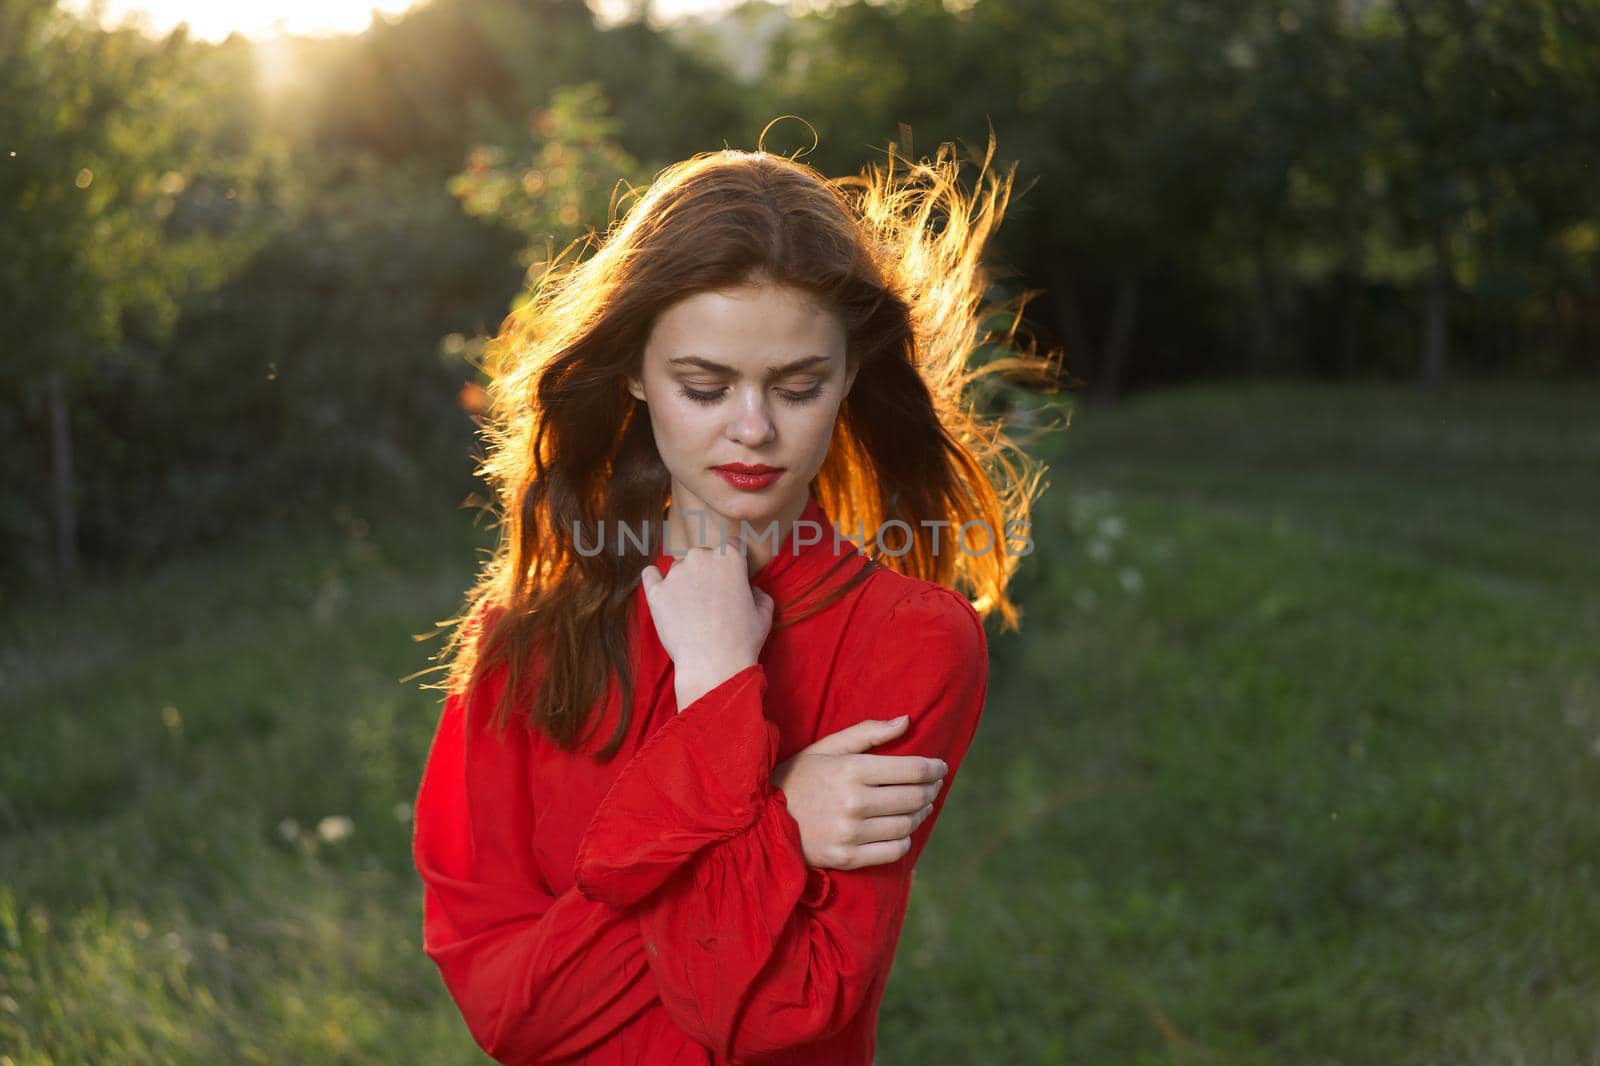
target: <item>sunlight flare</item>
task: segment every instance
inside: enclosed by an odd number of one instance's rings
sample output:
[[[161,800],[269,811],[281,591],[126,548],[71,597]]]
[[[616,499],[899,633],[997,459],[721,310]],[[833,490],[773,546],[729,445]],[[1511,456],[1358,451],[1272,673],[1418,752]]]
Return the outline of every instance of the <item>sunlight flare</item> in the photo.
[[[164,35],[181,23],[187,23],[192,38],[219,42],[235,31],[253,38],[281,34],[320,36],[359,33],[368,27],[375,16],[393,19],[418,4],[418,0],[245,0],[235,3],[219,4],[205,0],[105,0],[102,24],[111,27],[130,21],[143,25],[152,34]],[[75,0],[64,5],[83,14],[91,5],[83,0]]]

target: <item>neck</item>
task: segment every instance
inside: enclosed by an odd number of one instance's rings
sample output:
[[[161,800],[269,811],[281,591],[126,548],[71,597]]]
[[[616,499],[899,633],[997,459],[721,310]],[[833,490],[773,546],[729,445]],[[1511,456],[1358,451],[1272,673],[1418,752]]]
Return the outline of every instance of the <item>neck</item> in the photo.
[[[680,491],[675,484],[666,524],[666,549],[676,556],[695,546],[721,547],[741,532],[739,519],[727,517],[713,510],[689,493]],[[757,518],[746,518],[751,536],[746,545],[748,572],[753,575],[772,558],[777,547],[787,542],[798,519],[806,508],[808,496],[803,495],[781,505],[776,513]]]

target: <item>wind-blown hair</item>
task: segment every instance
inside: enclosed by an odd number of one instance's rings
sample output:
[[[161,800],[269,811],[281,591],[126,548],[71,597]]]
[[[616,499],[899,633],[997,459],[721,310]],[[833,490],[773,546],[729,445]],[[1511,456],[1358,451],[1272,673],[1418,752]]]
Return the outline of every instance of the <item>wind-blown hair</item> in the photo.
[[[1019,557],[1006,549],[1007,530],[1025,526],[1045,468],[1021,452],[971,400],[969,386],[983,374],[1018,370],[1053,381],[1054,359],[1010,348],[1008,357],[969,366],[978,345],[997,341],[979,335],[986,278],[979,257],[1011,196],[1014,171],[994,174],[992,137],[973,194],[961,189],[953,146],[943,145],[933,160],[906,162],[890,145],[888,164],[834,181],[798,160],[761,151],[724,150],[700,154],[664,169],[590,256],[553,266],[485,350],[488,403],[480,432],[488,451],[478,471],[493,489],[498,542],[458,615],[438,625],[455,627],[436,659],[448,659],[448,682],[427,686],[461,692],[501,666],[509,668],[494,718],[501,728],[523,707],[531,725],[568,751],[584,743],[610,684],[620,688],[621,714],[614,734],[595,758],[610,760],[627,732],[632,704],[628,611],[643,568],[655,559],[671,478],[657,451],[646,408],[626,388],[627,375],[639,372],[652,325],[666,307],[697,293],[759,280],[804,290],[845,324],[848,364],[860,369],[839,411],[826,460],[811,487],[829,517],[847,536],[863,528],[865,564],[849,575],[827,575],[792,603],[776,604],[775,629],[829,604],[876,565],[969,591],[975,609],[1015,630],[1019,613],[1005,591]],[[887,534],[880,553],[874,531],[894,518],[919,531],[930,521],[948,521],[945,542],[967,521],[982,521],[998,542],[984,554],[934,549],[921,534],[902,555],[905,536]],[[573,531],[592,547],[593,530],[616,526],[653,533],[642,547],[623,537],[617,550],[579,553]]]

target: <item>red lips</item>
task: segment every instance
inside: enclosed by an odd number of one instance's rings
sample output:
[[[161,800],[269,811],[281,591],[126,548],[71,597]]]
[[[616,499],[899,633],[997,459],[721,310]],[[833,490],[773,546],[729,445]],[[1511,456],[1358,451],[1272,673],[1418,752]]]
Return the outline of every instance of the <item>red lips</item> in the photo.
[[[756,475],[781,472],[782,469],[761,464],[751,465],[736,463],[719,465],[713,469],[748,475]]]
[[[783,468],[777,468],[761,464],[726,464],[712,469],[722,478],[733,487],[748,491],[758,491],[766,488],[775,483],[781,475]]]

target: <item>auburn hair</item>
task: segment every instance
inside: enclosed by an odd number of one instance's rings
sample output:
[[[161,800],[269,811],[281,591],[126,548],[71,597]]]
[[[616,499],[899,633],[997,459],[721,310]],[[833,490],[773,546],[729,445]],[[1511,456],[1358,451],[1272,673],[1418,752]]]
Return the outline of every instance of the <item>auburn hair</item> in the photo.
[[[1028,519],[1045,467],[1022,452],[972,399],[972,382],[998,370],[1055,382],[1056,358],[1014,345],[1021,301],[1003,338],[981,331],[987,281],[980,253],[1009,203],[1015,169],[994,173],[992,135],[972,194],[962,189],[954,146],[942,145],[932,160],[906,161],[890,144],[887,163],[835,181],[797,159],[762,151],[725,150],[702,153],[663,169],[587,257],[559,255],[486,347],[487,401],[479,432],[487,451],[477,472],[490,485],[498,540],[457,615],[437,624],[452,629],[438,656],[449,679],[427,686],[461,693],[504,666],[506,678],[493,717],[498,729],[518,715],[567,751],[585,743],[613,680],[621,694],[621,719],[597,759],[609,760],[619,748],[631,720],[630,604],[642,571],[655,556],[672,480],[655,446],[647,408],[626,389],[627,375],[638,372],[653,323],[665,309],[690,295],[756,281],[801,289],[841,319],[857,376],[839,411],[826,459],[810,489],[841,530],[868,532],[855,573],[824,576],[790,603],[775,604],[774,629],[791,624],[834,601],[878,565],[970,592],[974,608],[1016,630],[1019,612],[1005,591],[1018,559],[1000,539]],[[985,523],[994,547],[982,554],[934,550],[924,537],[882,553],[872,532],[896,518],[918,531],[932,520]],[[643,545],[624,537],[618,551],[579,553],[574,535],[613,523],[649,533]],[[1005,356],[970,365],[981,345],[1004,348]]]

